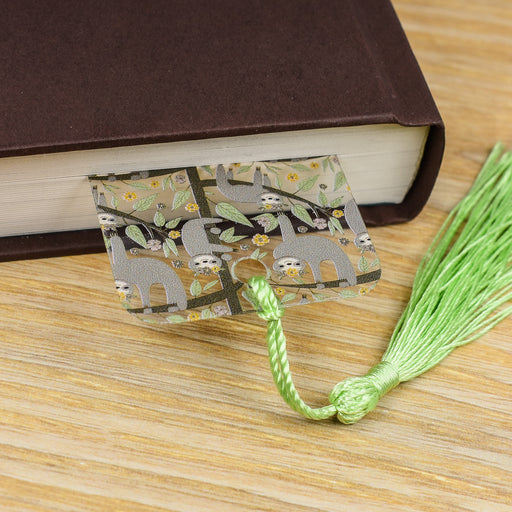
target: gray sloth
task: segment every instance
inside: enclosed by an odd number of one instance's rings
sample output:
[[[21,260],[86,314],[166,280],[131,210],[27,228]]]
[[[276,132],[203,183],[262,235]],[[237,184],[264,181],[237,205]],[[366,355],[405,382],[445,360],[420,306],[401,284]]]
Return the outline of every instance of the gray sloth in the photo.
[[[233,250],[231,247],[220,244],[210,243],[205,227],[206,224],[214,224],[222,222],[224,219],[216,218],[196,218],[188,221],[183,225],[181,236],[184,248],[191,257],[189,262],[189,266],[192,270],[203,271],[206,269],[211,269],[216,266],[220,267],[222,264],[221,258],[212,253],[227,253]],[[230,258],[226,254],[223,259]]]
[[[375,252],[375,249],[358,208],[355,200],[351,199],[344,207],[344,217],[349,227],[355,235],[354,244],[360,249]]]
[[[117,227],[119,227],[122,223],[119,217],[111,213],[107,213],[100,207],[102,206],[106,207],[106,200],[103,192],[98,194],[98,190],[95,185],[92,190],[94,201],[95,199],[98,220],[102,228],[107,231],[113,230]]]
[[[122,239],[118,235],[114,235],[110,239],[112,269],[117,289],[128,297],[132,292],[134,285],[139,291],[143,308],[150,308],[150,290],[152,285],[161,284],[165,289],[169,311],[183,310],[187,308],[187,299],[185,290],[179,278],[172,268],[162,261],[154,258],[128,258]]]
[[[103,212],[97,214],[98,220],[100,224],[103,228],[114,228],[120,225],[121,223],[119,219],[116,215],[108,213]]]
[[[356,277],[354,269],[348,257],[344,252],[342,248],[330,239],[318,235],[313,236],[309,235],[297,236],[293,228],[291,221],[283,213],[279,217],[279,223],[283,240],[274,250],[273,255],[276,260],[272,268],[278,272],[285,272],[290,268],[294,268],[300,271],[305,269],[304,261],[310,266],[315,283],[323,282],[320,267],[320,263],[324,261],[332,261],[335,267],[338,279],[341,280],[345,279],[351,285],[356,285]]]
[[[216,181],[219,191],[226,197],[236,202],[249,203],[257,203],[261,206],[269,205],[274,209],[280,208],[282,204],[282,198],[277,194],[269,191],[263,188],[272,186],[267,175],[262,175],[260,168],[255,169],[252,183],[242,184],[231,184],[229,180],[233,180],[233,174],[231,170],[226,172],[224,166],[218,164],[216,174]]]

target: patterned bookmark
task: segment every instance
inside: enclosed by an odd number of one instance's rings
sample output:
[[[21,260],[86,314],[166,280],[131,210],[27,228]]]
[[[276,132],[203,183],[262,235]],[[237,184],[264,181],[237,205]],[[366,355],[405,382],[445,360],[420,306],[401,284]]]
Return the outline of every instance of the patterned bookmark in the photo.
[[[89,178],[105,242],[112,266],[115,283],[123,306],[130,312],[149,322],[180,322],[254,311],[255,306],[245,284],[254,275],[263,275],[284,306],[289,306],[364,295],[374,287],[380,277],[380,263],[337,157],[326,156],[316,158],[139,171],[122,174],[94,175]]]

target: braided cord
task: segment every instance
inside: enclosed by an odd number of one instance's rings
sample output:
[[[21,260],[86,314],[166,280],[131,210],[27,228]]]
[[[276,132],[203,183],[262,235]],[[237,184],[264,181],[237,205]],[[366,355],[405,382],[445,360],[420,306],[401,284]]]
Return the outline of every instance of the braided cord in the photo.
[[[320,408],[311,408],[301,399],[294,385],[290,371],[286,347],[286,339],[282,328],[281,319],[284,312],[279,300],[265,279],[259,275],[248,280],[252,297],[260,309],[257,313],[260,317],[267,321],[267,344],[271,371],[276,386],[286,403],[294,410],[309,418],[318,420],[328,418],[336,414],[336,408],[332,405]]]
[[[400,381],[398,373],[391,363],[384,361],[373,367],[366,376],[350,378],[335,385],[330,395],[331,404],[320,408],[311,408],[301,398],[294,385],[289,365],[286,347],[286,340],[282,327],[281,320],[284,310],[279,300],[263,276],[256,276],[249,280],[249,295],[258,309],[257,314],[263,319],[267,321],[267,344],[271,371],[276,386],[286,403],[293,409],[310,419],[321,420],[337,415],[338,419],[344,423],[354,423],[374,408],[381,397],[388,391],[397,385]]]

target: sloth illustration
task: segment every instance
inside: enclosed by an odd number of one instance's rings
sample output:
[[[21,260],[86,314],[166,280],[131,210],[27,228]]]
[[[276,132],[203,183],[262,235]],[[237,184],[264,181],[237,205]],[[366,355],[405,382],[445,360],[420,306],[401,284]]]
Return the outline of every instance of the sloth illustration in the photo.
[[[121,299],[127,299],[127,300],[131,298],[133,294],[133,286],[129,283],[125,281],[118,279],[116,280],[115,281],[115,288]]]
[[[119,219],[116,215],[108,213],[102,212],[104,213],[98,213],[97,217],[100,224],[102,228],[106,229],[110,228],[114,228],[120,225],[121,224]]]
[[[353,232],[355,236],[354,242],[355,246],[363,251],[368,251],[375,252],[375,248],[371,239],[367,231],[363,220],[356,203],[352,198],[344,207],[344,217],[349,227]]]
[[[188,221],[183,225],[181,235],[184,248],[190,256],[189,267],[193,270],[200,272],[211,270],[222,265],[222,259],[227,259],[231,256],[224,254],[233,251],[231,247],[220,244],[210,242],[204,225],[223,222],[223,219],[217,218],[196,218]],[[223,258],[220,257],[212,253],[222,253]]]
[[[276,271],[282,274],[289,273],[290,270],[295,271],[298,275],[302,275],[305,271],[306,267],[305,263],[299,259],[289,256],[284,256],[275,261],[273,267]]]
[[[117,216],[111,213],[108,213],[103,210],[102,207],[106,207],[106,201],[105,196],[103,192],[99,193],[96,185],[92,189],[93,197],[96,204],[97,215],[98,221],[103,232],[107,237],[111,232],[115,233],[116,228],[122,225],[121,219]]]
[[[278,194],[267,191],[264,187],[271,187],[270,179],[266,175],[262,175],[260,168],[256,169],[253,176],[253,182],[245,184],[231,184],[230,182],[233,178],[233,172],[230,170],[226,172],[223,165],[218,165],[216,173],[216,181],[219,191],[226,197],[237,202],[258,204],[265,209],[280,209],[282,205],[282,199]]]
[[[260,208],[266,210],[281,210],[283,206],[283,202],[282,198],[278,194],[271,192],[266,192],[260,196],[259,201]]]
[[[151,257],[133,258],[128,258],[122,239],[117,235],[110,237],[111,259],[112,268],[117,290],[127,298],[133,293],[133,285],[139,290],[143,308],[150,308],[150,290],[153,284],[160,284],[164,286],[169,311],[184,310],[187,306],[187,299],[185,290],[179,278],[173,269],[162,261]]]
[[[274,250],[273,255],[276,260],[272,268],[278,272],[285,272],[290,268],[294,268],[300,273],[305,270],[304,262],[310,266],[315,283],[322,282],[320,264],[324,261],[332,261],[336,270],[338,280],[346,280],[349,285],[356,285],[355,271],[348,257],[340,246],[331,240],[322,236],[312,235],[297,236],[294,231],[292,222],[282,213],[279,217],[279,223],[283,240]]]

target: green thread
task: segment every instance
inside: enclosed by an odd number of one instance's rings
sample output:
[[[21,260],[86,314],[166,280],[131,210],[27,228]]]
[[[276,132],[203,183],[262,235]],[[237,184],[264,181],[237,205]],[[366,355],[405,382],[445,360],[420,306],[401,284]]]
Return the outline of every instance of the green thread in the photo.
[[[349,378],[335,385],[329,396],[331,404],[320,408],[311,408],[302,401],[293,383],[286,350],[286,342],[281,323],[283,307],[270,286],[262,276],[250,278],[248,292],[258,309],[259,316],[268,321],[267,340],[270,365],[275,384],[285,401],[296,411],[311,419],[324,419],[336,415],[341,422],[349,424],[357,422],[375,408],[380,398],[400,383],[420,375],[438,363],[457,347],[475,340],[487,332],[512,312],[512,306],[506,305],[512,298],[512,153],[503,153],[503,145],[497,144],[491,153],[466,197],[452,210],[421,263],[415,278],[409,302],[395,329],[381,362],[374,366],[365,376]]]

